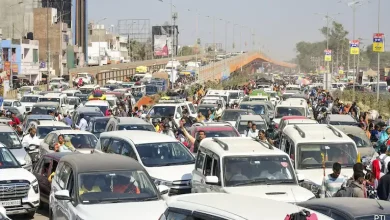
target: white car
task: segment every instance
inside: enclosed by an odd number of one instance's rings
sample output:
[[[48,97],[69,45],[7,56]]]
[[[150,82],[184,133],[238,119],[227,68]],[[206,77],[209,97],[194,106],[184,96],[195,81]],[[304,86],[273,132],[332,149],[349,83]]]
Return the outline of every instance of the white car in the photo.
[[[284,152],[268,144],[249,138],[228,137],[224,138],[207,138],[201,141],[197,157],[197,162],[195,168],[192,173],[192,193],[203,193],[214,192],[252,196],[292,203],[300,202],[315,198],[315,196],[311,191],[300,186],[298,181],[303,181],[296,173],[288,155]]]
[[[208,194],[192,194],[173,197],[168,201],[168,208],[160,218],[159,220],[168,220],[175,219],[186,220],[188,219],[205,220],[203,219],[212,220],[281,220],[290,214],[299,212],[303,208],[292,204],[250,196],[216,193],[210,193]],[[308,209],[304,209],[311,213],[315,213],[319,220],[331,220],[333,219],[318,212]]]
[[[40,95],[30,94],[26,95],[25,95],[20,99],[20,103],[21,103],[23,107],[24,106],[26,112],[30,112],[31,111],[34,104],[38,102],[39,98],[43,96]]]
[[[99,154],[69,154],[61,158],[58,165],[51,185],[51,189],[49,199],[49,213],[50,219],[73,220],[96,220],[119,219],[149,220],[158,219],[167,207],[166,203],[160,195],[168,193],[168,187],[162,186],[156,188],[145,169],[136,161],[124,156],[109,154],[97,155]]]
[[[191,173],[195,163],[195,159],[191,152],[184,145],[174,138],[164,134],[148,131],[139,131],[135,130],[129,131],[121,130],[123,131],[117,131],[105,132],[100,135],[99,141],[93,153],[112,153],[119,154],[131,157],[139,162],[146,170],[155,182],[156,185],[164,185],[170,187],[169,195],[173,195],[189,193],[191,192],[191,188],[190,184],[191,180]]]
[[[4,207],[0,206],[0,219],[5,220],[12,220],[7,216],[6,212],[6,209]]]
[[[78,84],[80,77],[83,80],[84,84],[90,84],[94,82],[92,82],[92,78],[91,74],[87,73],[78,73],[76,77],[73,82],[77,85],[77,82]]]
[[[94,100],[90,101],[87,101],[84,105],[84,107],[98,107],[103,114],[105,115],[107,110],[110,108],[110,103],[108,101],[104,100]]]
[[[13,107],[17,109],[20,113],[20,114],[24,115],[26,113],[26,109],[19,100],[13,99],[5,99],[3,102],[3,107]]]
[[[2,165],[0,171],[0,206],[4,207],[7,215],[20,214],[26,214],[29,218],[33,218],[38,207],[40,202],[40,195],[38,182],[35,176],[24,168],[22,168],[20,164],[7,147],[0,143],[0,162]]]

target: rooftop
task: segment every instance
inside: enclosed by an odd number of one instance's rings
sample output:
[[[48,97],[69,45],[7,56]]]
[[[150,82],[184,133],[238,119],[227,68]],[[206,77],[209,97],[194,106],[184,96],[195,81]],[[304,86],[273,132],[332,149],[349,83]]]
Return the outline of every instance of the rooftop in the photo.
[[[117,119],[120,125],[121,124],[129,124],[138,125],[142,125],[149,124],[147,125],[151,124],[149,123],[144,120],[140,118],[132,117],[115,117],[115,119]]]
[[[39,102],[33,105],[35,106],[33,107],[38,106],[46,106],[44,107],[51,106],[58,107],[59,105],[59,103],[57,102]]]
[[[73,130],[70,129],[66,130],[59,130],[51,132],[52,133],[67,135],[83,134],[88,134],[93,135],[93,134],[87,131],[77,130]]]
[[[130,131],[124,130],[119,130],[121,131],[117,131],[103,132],[100,136],[100,138],[105,137],[115,137],[120,138],[131,141],[135,144],[155,143],[170,142],[178,142],[176,139],[167,135],[155,132],[147,131],[142,131],[134,130]]]
[[[303,142],[310,143],[327,142],[331,142],[354,143],[354,141],[341,131],[331,125],[323,124],[302,124],[300,125],[288,126],[284,129],[283,133],[289,136],[296,144]]]
[[[258,115],[240,115],[239,118],[240,121],[264,121],[264,118],[262,116]]]
[[[46,126],[61,127],[69,127],[69,128],[71,127],[67,125],[63,122],[57,121],[52,120],[54,121],[46,120],[41,120],[40,122],[39,120],[38,126]]]

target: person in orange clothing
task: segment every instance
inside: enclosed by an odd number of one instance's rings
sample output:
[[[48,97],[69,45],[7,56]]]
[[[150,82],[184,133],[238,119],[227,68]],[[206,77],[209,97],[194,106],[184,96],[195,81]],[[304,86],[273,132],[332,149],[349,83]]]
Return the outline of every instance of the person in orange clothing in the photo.
[[[125,193],[136,194],[140,194],[140,189],[133,183],[135,182],[131,182],[130,179],[124,176],[120,175],[118,175],[115,180],[113,190],[113,192],[118,193]]]

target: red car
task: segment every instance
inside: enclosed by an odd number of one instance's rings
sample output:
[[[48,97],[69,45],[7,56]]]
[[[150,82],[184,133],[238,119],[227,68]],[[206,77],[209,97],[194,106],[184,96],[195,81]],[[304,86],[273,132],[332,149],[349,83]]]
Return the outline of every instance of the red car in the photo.
[[[223,125],[224,124],[215,123],[215,125],[212,123],[206,125],[202,126],[195,126],[191,127],[189,132],[193,137],[197,138],[198,136],[198,131],[204,131],[206,135],[207,138],[218,137],[240,137],[240,135],[238,131],[233,127],[232,126],[227,124]],[[191,143],[188,147],[190,148],[191,152],[193,152],[193,146]]]

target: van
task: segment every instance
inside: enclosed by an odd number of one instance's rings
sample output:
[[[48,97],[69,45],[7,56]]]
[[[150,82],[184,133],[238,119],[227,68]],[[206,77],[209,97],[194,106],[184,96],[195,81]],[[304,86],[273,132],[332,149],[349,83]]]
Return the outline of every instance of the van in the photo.
[[[275,115],[273,121],[277,124],[279,124],[282,117],[287,116],[302,116],[310,118],[311,114],[308,105],[306,101],[302,99],[292,99],[285,101],[281,101],[275,108]]]
[[[69,106],[68,99],[66,94],[58,93],[48,93],[40,97],[39,96],[38,102],[54,102],[59,103],[60,110],[59,114],[60,112],[62,115],[66,114],[69,110]]]
[[[166,64],[165,71],[166,69],[168,73],[169,72],[173,69],[177,70],[178,69],[181,67],[181,63],[179,61],[175,60],[171,61],[168,61],[167,66]]]
[[[280,138],[280,149],[286,152],[290,157],[293,162],[293,165],[298,175],[300,175],[302,179],[306,179],[310,181],[306,186],[310,188],[314,194],[318,195],[318,191],[321,187],[324,176],[323,168],[323,164],[325,164],[325,175],[332,174],[332,167],[335,162],[339,162],[342,166],[341,175],[348,179],[353,175],[352,167],[357,162],[358,152],[355,142],[347,135],[338,129],[331,125],[321,124],[306,124],[287,126],[283,131]]]

